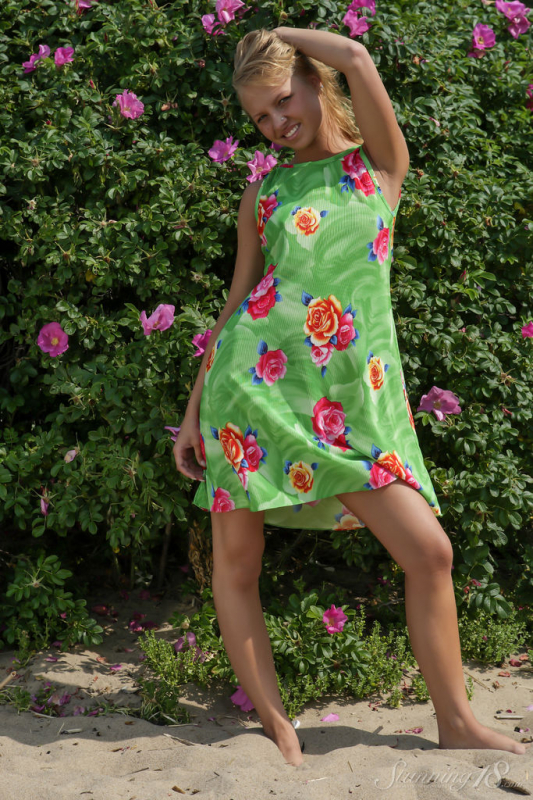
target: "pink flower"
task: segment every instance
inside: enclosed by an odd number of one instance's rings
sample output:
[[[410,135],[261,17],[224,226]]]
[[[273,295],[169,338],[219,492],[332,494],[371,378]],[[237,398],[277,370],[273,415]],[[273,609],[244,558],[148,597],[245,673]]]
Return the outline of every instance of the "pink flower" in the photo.
[[[41,513],[44,515],[48,515],[48,508],[49,504],[44,497],[41,497],[40,504]]]
[[[193,660],[195,661],[199,658],[202,663],[205,661],[206,655],[201,649],[200,647],[196,646],[196,637],[192,631],[186,631],[187,647],[193,649],[191,648],[195,647],[195,655]],[[174,645],[176,652],[182,651],[184,647],[184,637],[181,635]]]
[[[383,466],[375,462],[370,469],[369,478],[369,482],[372,488],[379,488],[388,484],[396,480],[396,476]]]
[[[216,9],[217,15],[221,23],[226,24],[235,19],[235,12],[240,8],[244,6],[243,0],[216,0]]]
[[[281,379],[285,376],[287,369],[285,365],[287,358],[286,354],[280,349],[262,353],[259,360],[253,369],[255,369],[255,374],[259,380],[258,383],[262,380],[270,387],[279,379]]]
[[[78,449],[71,449],[66,453],[64,457],[64,462],[69,463],[75,459],[78,453]]]
[[[473,30],[472,36],[473,50],[467,53],[467,56],[477,58],[482,57],[486,48],[494,47],[496,41],[493,29],[486,25],[482,24],[477,24]]]
[[[199,356],[203,355],[209,343],[212,331],[210,328],[201,334],[196,334],[192,339],[192,344],[197,347],[197,351],[193,353],[193,356]]]
[[[472,36],[473,46],[476,49],[483,49],[494,46],[496,39],[493,29],[486,25],[478,23],[474,28]]]
[[[340,607],[336,608],[333,604],[324,614],[322,620],[326,627],[327,632],[331,634],[338,632],[342,632],[344,624],[348,618],[344,613]]]
[[[174,316],[175,306],[170,304],[160,304],[149,318],[147,319],[145,310],[142,311],[139,318],[143,326],[144,334],[146,335],[150,335],[154,329],[162,331],[167,329],[174,323]]]
[[[68,348],[68,336],[61,327],[58,322],[51,322],[42,327],[38,335],[37,344],[43,352],[49,353],[51,357],[55,357],[65,352]]]
[[[344,420],[346,415],[340,402],[334,401],[330,401],[327,397],[323,397],[313,405],[313,415],[311,419],[313,430],[320,442],[330,445],[346,445]]]
[[[174,646],[176,652],[183,651],[185,639],[187,640],[187,647],[194,647],[196,644],[196,638],[194,632],[190,631],[186,631],[186,635],[179,637]]]
[[[328,343],[323,345],[312,345],[311,350],[311,359],[315,365],[320,366],[326,365],[330,360],[333,352],[335,348],[333,344]]]
[[[257,180],[261,180],[277,163],[276,157],[272,155],[264,155],[261,151],[257,150],[256,151],[253,159],[247,162],[247,166],[251,169],[251,175],[246,176],[246,179],[250,182],[254,182]]]
[[[81,14],[84,9],[88,9],[92,7],[92,5],[91,0],[76,0],[76,9],[78,14]],[[97,2],[97,0],[92,1]]]
[[[350,29],[349,37],[353,38],[356,36],[360,36],[371,28],[370,24],[369,24],[366,16],[358,17],[357,10],[353,9],[353,2],[342,19],[342,23]]]
[[[225,141],[216,139],[213,145],[208,152],[208,155],[216,162],[221,163],[229,159],[234,153],[240,140],[233,141],[233,136],[228,136]]]
[[[335,713],[331,713],[326,716],[322,718],[321,717],[321,721],[328,722],[338,721],[340,716]]]
[[[514,2],[505,2],[502,0],[496,0],[495,5],[495,9],[513,22],[508,28],[509,33],[516,39],[521,34],[526,32],[530,26],[527,16],[532,9],[526,7],[523,3],[517,0]]]
[[[220,487],[214,492],[214,499],[210,510],[220,512],[234,510],[235,508],[235,504],[231,497],[230,492]],[[239,477],[242,481],[240,474]]]
[[[206,14],[201,16],[201,21],[203,26],[206,32],[212,35],[226,35],[224,31],[219,28],[216,30],[213,29],[221,24],[219,21],[215,21],[215,14]]]
[[[137,97],[134,93],[126,90],[121,94],[117,94],[112,106],[119,104],[121,115],[126,118],[135,119],[142,115],[144,111],[144,105]]]
[[[275,264],[270,264],[266,273],[258,284],[255,286],[250,295],[250,299],[254,301],[267,294],[268,290],[274,285],[274,279],[273,272],[276,266]]]
[[[38,53],[30,55],[30,61],[23,62],[22,66],[25,67],[24,74],[30,72],[36,69],[35,63],[41,59],[49,57],[50,53],[50,47],[47,45],[39,45]]]
[[[84,714],[85,710],[85,707],[81,706],[77,705],[79,706],[75,706],[74,710],[72,715],[74,716]]]
[[[246,471],[254,472],[259,469],[260,463],[265,454],[263,450],[257,441],[256,437],[253,432],[247,435],[244,439],[243,445],[244,451],[244,457],[248,465]]]
[[[528,325],[523,326],[521,330],[522,336],[524,338],[529,337],[533,337],[533,321],[532,321],[527,324]]]
[[[59,47],[55,52],[54,57],[54,61],[57,68],[69,62],[73,61],[74,48],[70,47]]]
[[[245,692],[240,685],[239,685],[236,691],[231,695],[230,700],[236,705],[240,707],[242,711],[252,711],[255,707],[252,702],[248,697]]]
[[[458,414],[462,411],[459,405],[459,399],[452,391],[441,389],[434,385],[428,394],[422,396],[420,404],[416,410],[433,411],[438,420],[443,420],[446,414]]]
[[[122,664],[117,664],[113,665],[109,665],[111,666],[109,667],[112,672],[116,672],[122,669]]]
[[[171,439],[174,443],[177,439],[177,437],[179,432],[181,428],[181,426],[177,427],[168,426],[164,426],[164,429],[169,430],[172,432]]]
[[[375,15],[376,11],[375,4],[375,0],[352,0],[347,10],[351,10],[356,11],[362,8],[369,10],[371,15]]]

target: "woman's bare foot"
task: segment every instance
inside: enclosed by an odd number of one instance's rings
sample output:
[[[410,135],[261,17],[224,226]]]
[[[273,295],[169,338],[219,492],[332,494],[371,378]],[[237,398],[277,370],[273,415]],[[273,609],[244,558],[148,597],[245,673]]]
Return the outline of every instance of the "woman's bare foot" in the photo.
[[[287,763],[294,766],[299,766],[304,760],[296,730],[290,722],[286,722],[274,728],[268,728],[263,725],[263,730],[266,736],[276,744]]]
[[[450,730],[444,733],[439,731],[439,749],[494,749],[511,752],[518,755],[522,755],[526,753],[531,745],[525,745],[516,741],[505,735],[494,731],[487,727],[477,723],[475,727],[465,727],[461,729]]]

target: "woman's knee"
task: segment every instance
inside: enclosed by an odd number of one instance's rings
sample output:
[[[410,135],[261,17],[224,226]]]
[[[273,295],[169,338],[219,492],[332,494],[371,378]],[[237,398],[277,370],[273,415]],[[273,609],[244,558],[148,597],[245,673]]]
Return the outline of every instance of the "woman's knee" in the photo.
[[[406,573],[415,575],[418,577],[434,575],[436,573],[451,573],[453,558],[453,549],[450,540],[443,531],[440,536],[435,537],[417,549],[416,553],[412,555],[404,570]]]
[[[213,564],[213,577],[215,581],[219,578],[228,584],[245,587],[258,581],[262,567],[262,560],[265,544],[263,529],[264,512],[252,512],[247,509],[239,509],[229,512],[212,512]]]

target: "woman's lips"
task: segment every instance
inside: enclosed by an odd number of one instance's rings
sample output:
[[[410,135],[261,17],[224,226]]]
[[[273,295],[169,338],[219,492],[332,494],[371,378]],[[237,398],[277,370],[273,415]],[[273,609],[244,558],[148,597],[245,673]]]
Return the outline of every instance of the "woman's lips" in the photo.
[[[283,138],[286,138],[290,140],[291,140],[297,136],[299,132],[300,128],[300,123],[297,124],[297,129],[294,134],[290,137],[289,137],[286,135],[285,134]]]

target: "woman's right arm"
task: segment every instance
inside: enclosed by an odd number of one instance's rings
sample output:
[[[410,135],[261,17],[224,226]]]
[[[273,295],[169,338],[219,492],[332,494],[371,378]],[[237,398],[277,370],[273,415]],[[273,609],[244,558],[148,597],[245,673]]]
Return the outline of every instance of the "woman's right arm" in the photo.
[[[264,256],[261,249],[255,214],[255,202],[262,183],[258,181],[247,186],[242,196],[239,208],[237,225],[238,239],[238,245],[235,269],[226,303],[211,333],[210,340],[213,344],[227,321],[257,284],[262,280],[264,272]],[[205,374],[205,369],[212,346],[208,343],[200,365],[198,375],[189,399],[186,414],[189,410],[199,411],[201,396]]]
[[[238,218],[238,245],[235,269],[226,303],[213,329],[200,364],[197,377],[190,396],[179,434],[173,448],[178,470],[195,480],[202,479],[202,470],[194,463],[193,452],[199,465],[202,463],[200,443],[199,420],[200,405],[205,375],[205,368],[213,346],[219,334],[228,320],[263,277],[265,264],[255,217],[255,203],[262,182],[256,181],[248,186],[244,190],[239,207]]]

